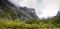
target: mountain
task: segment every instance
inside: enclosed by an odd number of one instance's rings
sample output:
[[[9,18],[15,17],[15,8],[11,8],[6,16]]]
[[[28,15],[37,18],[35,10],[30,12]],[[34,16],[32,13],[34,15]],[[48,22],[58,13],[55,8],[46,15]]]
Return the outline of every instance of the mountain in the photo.
[[[57,14],[57,16],[60,16],[60,7],[59,5],[59,10]]]
[[[13,19],[11,20],[17,19],[21,20],[34,19],[39,19],[35,12],[35,9],[31,8],[23,7],[18,7],[20,6],[16,7],[13,3],[12,5],[8,0],[0,0],[0,19],[4,19],[2,18],[7,19]]]
[[[60,16],[60,11],[58,11],[57,16]]]

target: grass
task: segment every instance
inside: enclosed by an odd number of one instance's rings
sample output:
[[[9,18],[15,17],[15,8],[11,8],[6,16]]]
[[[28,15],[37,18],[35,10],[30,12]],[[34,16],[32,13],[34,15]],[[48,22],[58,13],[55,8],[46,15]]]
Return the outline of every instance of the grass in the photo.
[[[42,20],[32,19],[23,21],[19,21],[19,19],[13,19],[15,20],[9,19],[11,20],[7,19],[6,20],[4,19],[0,19],[0,29],[53,29],[60,28],[60,17],[52,17],[54,18],[43,19],[45,20],[40,19]]]
[[[36,24],[35,23],[29,24],[25,22],[19,21],[5,20],[0,20],[0,29],[46,29],[50,28],[54,28],[56,27],[52,24],[45,24],[41,22],[42,23]]]

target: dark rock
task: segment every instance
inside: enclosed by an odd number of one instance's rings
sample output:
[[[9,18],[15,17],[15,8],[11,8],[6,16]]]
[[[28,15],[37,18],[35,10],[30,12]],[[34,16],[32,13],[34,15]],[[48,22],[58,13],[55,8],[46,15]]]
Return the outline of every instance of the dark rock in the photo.
[[[27,8],[27,7],[18,7],[18,8],[14,4],[12,4],[8,0],[0,0],[0,7],[1,7],[0,10],[3,10],[4,11],[5,10],[5,12],[4,13],[6,12],[9,13],[12,18],[12,19],[16,19],[17,18],[22,20],[33,19],[35,18],[35,19],[40,19],[37,16],[35,12],[35,9],[32,8]],[[8,11],[7,11],[8,8]],[[1,9],[1,8],[3,8]],[[18,9],[19,8],[19,9]]]
[[[60,11],[58,11],[57,16],[60,16]]]

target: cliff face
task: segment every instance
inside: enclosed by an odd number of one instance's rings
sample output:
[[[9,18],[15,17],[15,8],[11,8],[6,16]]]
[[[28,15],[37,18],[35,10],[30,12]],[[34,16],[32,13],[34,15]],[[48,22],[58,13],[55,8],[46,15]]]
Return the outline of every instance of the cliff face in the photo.
[[[38,19],[39,19],[36,14],[34,9],[33,8],[21,7],[17,7],[9,2],[8,0],[0,0],[0,18],[9,19],[13,19],[13,20],[18,18],[19,19],[24,20],[31,19],[35,19],[33,18]]]
[[[58,11],[57,16],[60,16],[60,11]]]

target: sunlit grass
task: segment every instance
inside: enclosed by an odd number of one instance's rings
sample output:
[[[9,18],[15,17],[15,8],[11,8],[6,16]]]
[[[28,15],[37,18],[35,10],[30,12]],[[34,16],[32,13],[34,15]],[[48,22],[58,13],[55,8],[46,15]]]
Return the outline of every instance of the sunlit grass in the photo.
[[[52,24],[46,24],[42,23],[36,24],[32,23],[34,24],[26,24],[26,23],[21,21],[17,21],[7,20],[0,20],[0,29],[45,29],[50,28],[54,28],[56,27]]]

